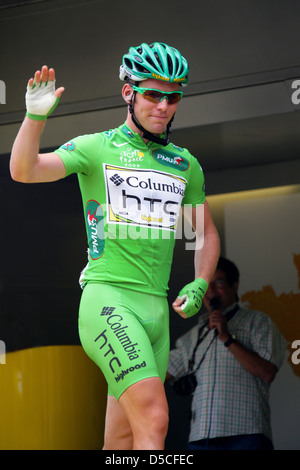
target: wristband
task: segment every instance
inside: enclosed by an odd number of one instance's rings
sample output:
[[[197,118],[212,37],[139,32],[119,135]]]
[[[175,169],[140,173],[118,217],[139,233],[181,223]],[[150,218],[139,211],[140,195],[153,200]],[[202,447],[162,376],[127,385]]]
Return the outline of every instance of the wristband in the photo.
[[[201,307],[203,298],[207,290],[208,286],[207,282],[201,278],[197,278],[193,281],[182,288],[178,295],[179,298],[183,299],[183,303],[180,308],[185,314],[186,312],[187,317],[191,317],[196,314],[197,314]]]
[[[229,333],[229,337],[227,341],[223,343],[225,347],[229,347],[232,343],[236,342],[236,341],[235,337],[230,334]]]

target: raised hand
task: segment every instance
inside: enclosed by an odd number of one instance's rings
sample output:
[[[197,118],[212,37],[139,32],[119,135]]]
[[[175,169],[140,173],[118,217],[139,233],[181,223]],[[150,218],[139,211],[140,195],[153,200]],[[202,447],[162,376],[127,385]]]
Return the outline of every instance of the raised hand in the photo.
[[[43,66],[41,70],[36,71],[33,78],[28,81],[26,96],[26,113],[29,118],[36,120],[46,120],[47,118],[53,111],[57,105],[65,87],[61,87],[55,90],[55,72],[53,68],[48,69],[48,66]]]

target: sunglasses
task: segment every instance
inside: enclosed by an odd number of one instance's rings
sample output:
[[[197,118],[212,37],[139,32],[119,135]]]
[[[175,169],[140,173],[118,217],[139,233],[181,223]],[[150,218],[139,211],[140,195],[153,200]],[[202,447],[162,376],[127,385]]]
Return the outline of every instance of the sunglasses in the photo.
[[[179,102],[183,95],[183,92],[179,91],[171,92],[163,92],[159,90],[150,88],[145,88],[139,87],[132,85],[133,90],[134,90],[139,93],[147,100],[154,103],[158,103],[162,101],[162,100],[166,98],[168,103],[171,105]]]

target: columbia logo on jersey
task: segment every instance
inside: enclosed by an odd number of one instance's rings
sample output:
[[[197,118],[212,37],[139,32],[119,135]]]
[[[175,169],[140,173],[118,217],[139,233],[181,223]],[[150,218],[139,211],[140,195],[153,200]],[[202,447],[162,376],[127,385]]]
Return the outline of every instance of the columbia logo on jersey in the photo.
[[[113,175],[110,179],[116,186],[118,186],[124,182],[124,178],[123,180],[117,173]]]

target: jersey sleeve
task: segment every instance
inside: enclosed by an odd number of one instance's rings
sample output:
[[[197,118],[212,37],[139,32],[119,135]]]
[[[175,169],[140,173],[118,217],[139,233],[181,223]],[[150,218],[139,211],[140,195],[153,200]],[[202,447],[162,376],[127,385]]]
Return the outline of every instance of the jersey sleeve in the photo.
[[[87,135],[79,136],[67,142],[53,152],[61,158],[66,169],[66,177],[74,173],[78,173],[90,176],[93,172],[99,158],[101,149],[101,134],[93,134]]]
[[[187,184],[184,197],[182,203],[184,205],[190,204],[194,207],[203,204],[205,201],[205,181],[203,171],[197,159],[190,154],[190,175]]]

